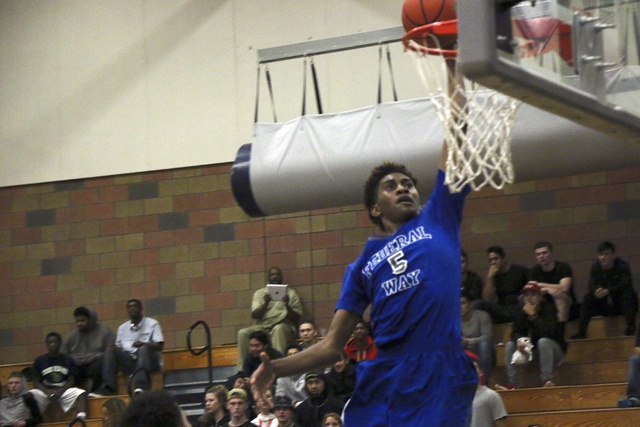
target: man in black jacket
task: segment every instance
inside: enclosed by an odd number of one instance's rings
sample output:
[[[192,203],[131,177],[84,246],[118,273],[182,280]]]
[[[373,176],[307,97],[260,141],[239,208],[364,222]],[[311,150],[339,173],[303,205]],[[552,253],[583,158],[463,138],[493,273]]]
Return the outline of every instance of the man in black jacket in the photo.
[[[496,389],[515,389],[516,381],[517,365],[512,363],[513,356],[516,351],[520,352],[523,357],[527,358],[531,355],[540,365],[540,372],[541,386],[554,386],[553,379],[553,368],[561,362],[567,349],[567,345],[562,334],[563,329],[559,323],[557,315],[557,310],[554,303],[543,297],[542,291],[536,282],[529,282],[523,288],[521,292],[524,298],[524,304],[522,308],[517,314],[513,324],[511,340],[505,344],[505,362],[508,380],[506,385],[497,384]],[[526,342],[523,338],[529,338],[534,349],[527,349]]]
[[[632,337],[635,333],[635,320],[638,309],[638,298],[632,284],[632,274],[628,263],[615,255],[615,247],[611,242],[605,241],[597,246],[598,258],[591,267],[589,281],[589,288],[582,305],[579,331],[570,339],[581,339],[586,338],[586,333],[591,317],[599,315],[611,316],[624,315],[626,320],[626,325],[625,335]]]
[[[312,372],[306,374],[305,380],[309,398],[306,399],[296,407],[296,412],[299,424],[303,427],[320,427],[324,415],[332,412],[341,413],[344,405],[342,399],[332,395],[329,389],[326,385],[326,380],[323,372]]]

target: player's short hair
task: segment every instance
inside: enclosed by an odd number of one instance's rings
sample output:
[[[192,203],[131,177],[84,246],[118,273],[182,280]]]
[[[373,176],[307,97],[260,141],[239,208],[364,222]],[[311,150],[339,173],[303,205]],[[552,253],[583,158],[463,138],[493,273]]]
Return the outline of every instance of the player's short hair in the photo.
[[[600,243],[599,243],[597,247],[597,252],[600,253],[609,250],[613,253],[615,253],[615,247],[613,243],[609,241],[604,241]]]
[[[500,246],[496,245],[495,245],[488,247],[486,251],[488,253],[486,254],[494,253],[501,257],[501,258],[505,258],[506,254],[504,248]]]
[[[364,204],[370,219],[380,230],[384,231],[384,227],[380,218],[374,217],[371,213],[371,209],[377,202],[377,189],[382,178],[392,173],[400,173],[405,175],[410,178],[414,185],[417,185],[417,180],[405,165],[391,162],[386,162],[377,166],[372,169],[368,178],[364,185]]]

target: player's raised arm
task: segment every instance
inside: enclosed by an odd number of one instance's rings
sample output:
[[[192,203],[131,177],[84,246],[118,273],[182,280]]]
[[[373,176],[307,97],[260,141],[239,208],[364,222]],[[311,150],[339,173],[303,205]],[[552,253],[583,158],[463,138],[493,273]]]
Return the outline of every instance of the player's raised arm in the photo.
[[[256,402],[277,378],[300,374],[331,365],[340,359],[343,349],[361,317],[360,315],[344,310],[338,309],[335,314],[326,337],[313,347],[313,351],[303,351],[285,358],[271,361],[265,353],[261,354],[262,363],[251,377],[251,385]]]

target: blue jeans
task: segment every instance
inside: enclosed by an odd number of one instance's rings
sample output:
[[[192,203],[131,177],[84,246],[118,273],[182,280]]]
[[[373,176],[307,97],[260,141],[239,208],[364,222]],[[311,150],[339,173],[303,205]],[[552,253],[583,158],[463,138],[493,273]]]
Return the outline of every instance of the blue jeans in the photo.
[[[551,381],[553,378],[553,368],[563,360],[564,356],[562,349],[558,343],[552,339],[548,338],[540,338],[533,349],[533,359],[539,363],[540,367],[540,377],[542,381]],[[505,364],[509,383],[516,384],[517,365],[511,364],[511,360],[513,355],[517,349],[517,345],[514,341],[510,341],[505,344]]]
[[[628,398],[634,397],[636,398],[640,398],[640,356],[634,354],[629,360],[629,364],[628,377],[629,381],[627,389],[627,394]]]
[[[485,381],[489,381],[490,376],[493,368],[494,363],[494,347],[492,342],[488,340],[478,342],[475,346],[468,348],[478,356],[479,360],[478,364],[484,375]]]
[[[109,388],[113,391],[117,391],[116,375],[118,370],[128,375],[140,368],[144,369],[149,373],[160,370],[160,353],[156,351],[151,350],[146,346],[141,346],[138,350],[134,358],[131,354],[118,347],[106,351],[103,366],[102,377],[103,375],[103,385]],[[149,390],[151,385],[144,372],[139,372],[132,381],[132,390],[139,388],[145,390]]]

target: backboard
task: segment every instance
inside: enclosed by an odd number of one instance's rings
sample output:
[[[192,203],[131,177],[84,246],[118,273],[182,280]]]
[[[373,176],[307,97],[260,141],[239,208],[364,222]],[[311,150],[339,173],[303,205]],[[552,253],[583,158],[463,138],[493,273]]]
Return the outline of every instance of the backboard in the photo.
[[[493,88],[542,109],[598,130],[613,137],[634,142],[640,142],[640,53],[638,49],[640,36],[640,0],[458,0],[457,11],[461,66],[465,76],[485,86]]]

